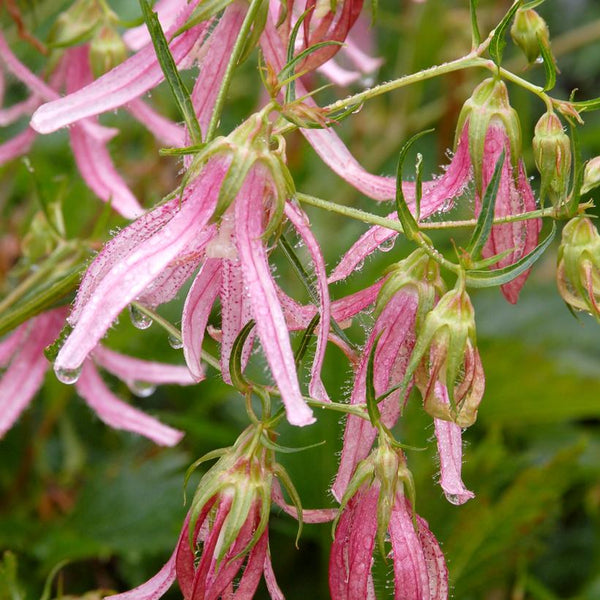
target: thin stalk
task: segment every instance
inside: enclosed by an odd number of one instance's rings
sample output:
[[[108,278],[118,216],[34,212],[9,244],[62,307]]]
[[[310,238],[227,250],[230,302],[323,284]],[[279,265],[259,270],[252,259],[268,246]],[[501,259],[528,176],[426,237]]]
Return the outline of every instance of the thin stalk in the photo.
[[[214,107],[206,133],[205,139],[205,143],[209,142],[214,138],[218,125],[228,91],[230,86],[234,71],[242,54],[246,42],[249,36],[252,25],[256,15],[261,5],[264,0],[252,0],[239,32],[227,65],[216,99]]]

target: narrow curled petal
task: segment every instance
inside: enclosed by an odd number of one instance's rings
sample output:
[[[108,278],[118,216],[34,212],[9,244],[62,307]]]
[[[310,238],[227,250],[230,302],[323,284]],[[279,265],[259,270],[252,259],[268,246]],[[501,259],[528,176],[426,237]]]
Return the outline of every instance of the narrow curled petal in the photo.
[[[285,321],[271,273],[262,239],[264,210],[263,201],[265,194],[271,194],[265,173],[259,166],[251,170],[242,187],[235,205],[236,240],[240,259],[256,325],[257,332],[274,379],[281,392],[288,420],[292,424],[302,426],[315,422],[311,410],[305,403],[300,392],[293,355]]]
[[[182,315],[182,335],[184,356],[189,369],[193,376],[198,381],[205,377],[201,365],[201,352],[204,335],[209,316],[221,286],[221,272],[220,261],[216,259],[207,259],[195,279],[186,298]]]
[[[186,367],[149,361],[131,357],[109,349],[99,344],[93,352],[93,359],[99,365],[122,380],[128,382],[140,381],[157,384],[166,384],[189,385],[193,384],[194,380]]]
[[[264,575],[266,586],[272,600],[286,600],[282,592],[277,583],[270,556],[270,551],[267,549],[264,565]]]
[[[44,347],[51,343],[61,329],[62,323],[62,310],[60,315],[54,311],[39,316],[21,327],[22,333],[16,332],[12,336],[20,343],[0,381],[0,438],[4,435],[12,426],[29,403],[42,384],[49,365],[43,353]]]
[[[102,421],[113,428],[129,431],[147,437],[159,445],[174,446],[180,441],[184,433],[163,424],[154,418],[138,410],[116,397],[107,387],[91,362],[87,361],[84,365],[76,387],[79,394],[96,413]]]
[[[305,523],[324,523],[333,521],[337,515],[338,511],[337,509],[302,509],[302,521]],[[296,519],[298,519],[298,511],[296,507],[287,503],[284,498],[278,481],[274,481],[272,489],[272,500],[286,513]]]
[[[147,104],[140,99],[135,99],[127,104],[127,109],[130,114],[147,128],[154,136],[158,141],[168,146],[181,147],[185,144],[185,133],[184,128],[158,113]]]
[[[454,504],[462,504],[474,497],[473,493],[466,488],[461,478],[462,458],[462,430],[460,426],[453,422],[435,418],[434,422],[440,463],[440,484],[447,499]],[[438,398],[444,398],[446,403],[450,404],[445,386],[437,381],[436,386],[436,394]]]
[[[377,528],[377,505],[379,489],[376,485],[359,491],[355,497],[351,498],[341,515],[336,528],[334,540],[331,549],[329,568],[329,586],[332,600],[364,600],[369,597],[369,589],[372,585],[371,576],[371,566]]]
[[[23,116],[29,114],[39,105],[40,101],[36,95],[31,95],[30,97],[7,108],[0,109],[0,127],[5,127],[13,123]]]
[[[220,159],[215,159],[206,165],[204,170],[186,188],[180,210],[159,230],[112,267],[94,287],[93,293],[88,295],[86,303],[79,312],[75,326],[59,353],[55,362],[55,369],[76,370],[103,336],[121,311],[133,300],[181,253],[192,243],[198,231],[205,226],[215,209],[217,196],[227,166]]]
[[[24,131],[18,134],[9,140],[0,145],[0,166],[27,153],[30,149],[37,135],[35,131],[28,126]]]
[[[165,78],[158,62],[152,45],[146,45],[144,48],[110,71],[78,91],[43,105],[35,112],[31,121],[31,126],[40,133],[49,133],[84,118],[96,115],[119,107],[142,95],[160,83]],[[204,35],[208,26],[208,22],[203,22],[182,34],[170,43],[170,49],[176,64],[184,60],[194,47],[198,39]],[[172,35],[179,26],[184,23],[189,13],[194,9],[196,2],[191,2],[180,15],[166,35]]]
[[[319,400],[328,402],[329,398],[321,379],[321,374],[330,327],[331,313],[331,304],[327,282],[325,262],[319,245],[310,228],[307,217],[301,209],[288,202],[285,208],[286,215],[304,242],[313,262],[319,294],[319,310],[320,316],[318,328],[317,346],[311,372],[311,381],[309,387],[309,394]]]
[[[351,400],[352,404],[366,403],[366,375],[367,367],[374,343],[379,338],[374,359],[373,383],[377,395],[385,393],[388,389],[403,379],[408,360],[414,344],[414,329],[418,300],[415,292],[400,292],[394,296],[384,309],[376,322],[363,352],[361,362],[355,376]],[[376,430],[369,422],[350,414],[347,420],[339,468],[332,490],[336,499],[341,500],[359,461],[367,457],[377,434]],[[381,403],[380,408],[384,424],[389,427],[396,422],[400,408],[398,394],[392,394]]]

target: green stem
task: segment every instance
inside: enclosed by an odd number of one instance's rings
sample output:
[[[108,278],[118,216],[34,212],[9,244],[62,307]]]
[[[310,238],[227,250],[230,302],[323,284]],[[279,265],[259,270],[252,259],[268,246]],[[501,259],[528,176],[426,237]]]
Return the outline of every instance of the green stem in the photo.
[[[366,405],[362,404],[357,404],[353,405],[334,402],[325,402],[313,399],[308,397],[304,397],[305,402],[310,406],[317,408],[350,414],[357,416],[366,420],[370,420],[366,410]]]
[[[155,311],[135,301],[130,303],[140,312],[150,318],[160,326],[171,336],[175,339],[181,342],[182,340],[182,335],[179,329],[178,329],[170,322]],[[220,364],[218,360],[206,351],[202,350],[201,356],[204,361],[215,369],[219,371],[221,370]]]
[[[489,63],[485,66],[495,73],[499,73],[503,78],[516,84],[537,96],[544,102],[549,112],[553,111],[553,100],[549,95],[545,93],[542,87],[535,85],[504,68],[500,67],[500,68],[491,61],[485,61]]]
[[[214,138],[233,75],[233,73],[244,50],[244,47],[250,34],[251,28],[257,13],[261,6],[264,0],[252,0],[241,27],[229,59],[216,99],[214,107],[205,137],[205,143],[209,142]]]

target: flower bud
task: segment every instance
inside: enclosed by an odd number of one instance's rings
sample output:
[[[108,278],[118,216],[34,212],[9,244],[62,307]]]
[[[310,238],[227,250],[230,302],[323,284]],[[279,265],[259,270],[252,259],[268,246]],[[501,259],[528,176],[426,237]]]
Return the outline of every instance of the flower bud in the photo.
[[[484,160],[485,143],[488,130],[492,127],[498,127],[504,130],[510,145],[510,157],[513,168],[517,167],[521,151],[521,132],[520,123],[516,111],[511,107],[506,86],[500,79],[488,78],[481,83],[474,91],[472,95],[464,104],[459,117],[456,133],[456,142],[460,137],[464,127],[468,125],[469,148],[477,190],[481,195],[482,187],[482,171]]]
[[[101,8],[99,4],[96,0],[77,0],[69,9],[65,11],[58,17],[51,30],[48,36],[48,42],[51,46],[62,47],[74,45],[86,41],[90,38],[98,23],[103,17]]]
[[[416,374],[416,382],[423,396],[425,410],[434,417],[455,422],[462,427],[470,426],[475,420],[478,406],[484,392],[484,378],[480,358],[476,346],[474,310],[467,293],[459,288],[447,292],[426,318],[416,344],[409,369],[414,370],[417,362],[419,368]],[[441,384],[447,389],[449,404],[439,389]]]
[[[103,25],[95,34],[90,45],[90,62],[95,78],[99,77],[125,60],[127,53],[125,45],[121,37],[115,29],[108,25]]]
[[[530,63],[534,62],[540,55],[540,46],[543,45],[549,49],[549,31],[546,23],[542,17],[533,9],[519,9],[516,13],[510,32],[514,42],[523,52]]]
[[[587,193],[600,185],[600,156],[598,156],[593,158],[586,163],[584,172],[583,183],[581,190],[581,194]]]
[[[600,235],[591,220],[586,217],[576,217],[567,223],[563,230],[561,243],[558,254],[557,283],[559,291],[564,301],[574,309],[586,311],[594,315],[596,319],[600,321]]]
[[[541,194],[542,198],[548,195],[553,205],[557,206],[564,202],[568,192],[569,179],[571,168],[571,149],[569,137],[565,133],[559,118],[552,112],[547,112],[541,117],[536,125],[533,141],[533,147],[535,162],[541,177]]]

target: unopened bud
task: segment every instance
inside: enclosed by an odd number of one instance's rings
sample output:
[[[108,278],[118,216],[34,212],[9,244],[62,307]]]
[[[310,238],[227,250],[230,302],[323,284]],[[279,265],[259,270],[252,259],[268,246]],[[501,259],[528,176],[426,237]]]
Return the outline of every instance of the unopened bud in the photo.
[[[99,77],[125,60],[127,53],[126,47],[121,37],[115,29],[108,25],[103,25],[95,34],[90,45],[90,62],[95,78]]]
[[[558,254],[557,283],[560,294],[566,303],[575,309],[589,312],[600,321],[600,235],[590,218],[584,217],[577,217],[568,222],[563,229],[562,239]]]
[[[464,127],[468,126],[469,150],[474,170],[475,181],[479,192],[481,192],[482,184],[482,171],[484,159],[486,137],[490,128],[495,127],[504,130],[510,145],[510,159],[514,169],[516,168],[521,154],[521,132],[520,123],[516,111],[511,107],[506,86],[503,81],[489,77],[481,83],[474,91],[472,95],[464,104],[459,117],[456,133],[456,141],[460,138]]]
[[[536,125],[533,141],[533,147],[535,162],[541,177],[541,192],[542,198],[547,194],[554,206],[560,205],[565,199],[567,195],[571,165],[571,149],[569,137],[565,133],[559,118],[552,112],[547,112],[541,117]]]
[[[514,42],[524,53],[529,63],[533,62],[541,55],[540,46],[542,45],[549,49],[549,32],[547,24],[541,16],[533,9],[519,9],[516,13],[511,30],[511,35]]]
[[[86,41],[90,38],[98,23],[102,18],[102,11],[99,4],[96,0],[77,0],[70,8],[62,13],[57,19],[49,33],[48,38],[49,45],[57,47],[63,47],[78,44]]]
[[[600,156],[597,156],[588,161],[586,164],[584,172],[583,184],[581,190],[581,194],[585,194],[600,185]]]

